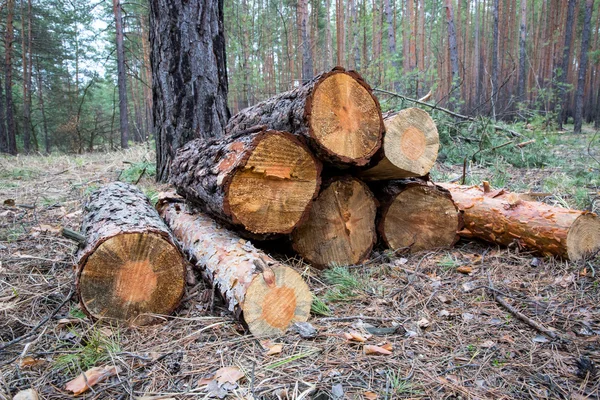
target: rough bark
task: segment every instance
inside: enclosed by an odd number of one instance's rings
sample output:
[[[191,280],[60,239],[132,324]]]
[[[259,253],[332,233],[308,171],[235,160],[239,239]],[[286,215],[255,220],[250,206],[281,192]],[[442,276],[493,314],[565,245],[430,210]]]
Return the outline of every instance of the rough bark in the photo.
[[[24,153],[29,153],[31,150],[31,138],[32,134],[31,127],[31,98],[30,93],[31,83],[30,71],[31,37],[31,8],[29,4],[28,20],[29,24],[28,35],[29,33],[29,40],[26,40],[25,27],[25,17],[23,0],[20,1],[21,20],[21,43],[22,69],[23,111],[23,147]]]
[[[120,122],[121,142],[121,148],[124,149],[128,148],[129,133],[128,118],[127,93],[127,80],[125,62],[124,35],[122,23],[122,8],[120,0],[113,0],[113,10],[115,18],[116,39],[117,57],[118,81],[119,103]]]
[[[169,165],[177,149],[187,142],[195,138],[209,138],[222,136],[226,123],[230,116],[227,104],[227,78],[223,21],[223,0],[214,1],[210,0],[150,0],[150,24],[151,60],[153,85],[153,105],[154,125],[157,144],[157,180],[166,181],[169,175]]]
[[[523,196],[500,190],[487,191],[477,186],[462,186],[450,184],[439,184],[451,192],[453,199],[459,208],[464,211],[464,230],[460,231],[461,236],[479,239],[506,246],[515,245],[548,256],[557,256],[577,260],[600,249],[600,218],[595,214],[587,212],[554,207],[538,202],[523,200]]]
[[[213,220],[200,212],[192,211],[176,197],[172,194],[162,194],[157,208],[180,242],[187,256],[201,272],[204,279],[220,292],[230,311],[243,322],[251,333],[256,336],[270,336],[284,334],[292,323],[306,321],[309,317],[312,300],[312,295],[307,285],[296,271],[276,261],[236,235],[220,226]]]
[[[459,92],[451,96],[460,101],[461,97],[459,71],[457,39],[454,23],[454,13],[452,4],[452,0],[446,0],[446,8],[448,31],[448,38],[451,67],[452,84],[451,91],[452,92],[456,90]],[[454,101],[449,101],[449,109],[454,109]]]
[[[191,201],[202,205],[204,210],[226,223],[240,226],[247,231],[254,234],[279,234],[290,233],[307,215],[313,198],[317,195],[320,184],[321,165],[311,154],[306,146],[289,133],[269,130],[258,127],[251,130],[239,132],[235,135],[230,135],[218,140],[206,141],[202,139],[193,140],[180,149],[172,163],[171,178],[179,194]]]
[[[375,180],[400,179],[425,176],[432,168],[437,158],[439,147],[439,137],[436,125],[427,112],[417,108],[409,108],[396,113],[389,114],[384,117],[385,132],[381,149],[373,158],[368,169],[359,172],[358,176],[362,179],[368,181]]]
[[[565,85],[566,85],[571,55],[571,46],[573,30],[576,0],[568,0],[568,6],[567,17],[565,27],[565,39],[563,49],[563,56],[560,71],[557,78],[558,84],[558,96],[561,106],[558,116],[558,129],[563,130],[563,123],[566,117],[567,101],[567,97]]]
[[[499,0],[493,0],[493,7],[492,11],[493,15],[493,36],[492,59],[492,85],[490,98],[492,107],[493,118],[496,119],[496,105],[498,97],[498,83],[499,67],[498,63],[499,51]]]
[[[330,72],[323,73],[301,86],[278,95],[241,111],[230,120],[226,129],[229,134],[245,130],[258,125],[265,125],[272,129],[289,132],[306,138],[318,157],[327,162],[340,166],[357,165],[365,165],[381,145],[381,136],[384,128],[378,101],[373,95],[371,89],[356,72],[337,67]]]
[[[527,25],[527,0],[521,0],[521,17],[520,28],[519,51],[519,72],[517,94],[517,101],[522,102],[525,100],[525,91],[526,65],[526,51]]]
[[[2,78],[0,73],[0,153],[8,153],[8,140],[6,128],[6,123],[4,99],[2,82]]]
[[[584,23],[582,33],[582,38],[580,52],[577,87],[575,95],[574,133],[578,134],[581,133],[583,118],[583,101],[586,75],[588,60],[588,51],[590,38],[591,22],[594,0],[587,0],[586,3]]]
[[[375,220],[376,216],[377,203],[371,192],[365,184],[356,178],[348,177],[334,179],[319,195],[312,207],[307,221],[297,228],[292,235],[293,248],[306,260],[316,267],[323,268],[335,265],[350,265],[362,263],[368,256],[376,240]]]
[[[404,180],[402,181],[390,181],[383,186],[375,189],[375,193],[381,204],[377,226],[378,231],[385,244],[391,249],[396,250],[406,248],[412,252],[416,252],[440,248],[449,248],[459,239],[458,232],[462,226],[462,218],[448,191],[434,184],[418,180]]]
[[[395,32],[393,20],[392,10],[390,4],[390,0],[384,0],[383,4],[388,26],[388,41],[389,55],[391,58],[391,62],[393,69],[393,76],[398,76],[400,71],[396,51]],[[395,77],[393,84],[394,89],[398,91],[399,87],[399,83]]]
[[[7,0],[7,11],[5,35],[5,69],[6,111],[7,133],[7,141],[8,153],[15,155],[17,154],[16,137],[16,124],[14,118],[14,108],[12,92],[13,81],[12,78],[12,63],[14,36],[14,27],[13,23],[14,15],[14,0]]]
[[[300,24],[300,30],[302,42],[302,81],[305,82],[313,78],[313,64],[311,48],[311,43],[308,30],[308,0],[299,0],[297,8],[299,22]]]
[[[86,238],[77,255],[77,288],[83,310],[93,319],[123,320],[132,325],[143,325],[156,321],[154,314],[169,314],[177,307],[184,292],[186,264],[168,228],[142,192],[134,186],[119,181],[103,187],[92,193],[85,206],[81,232]]]
[[[49,135],[45,110],[43,91],[43,84],[42,75],[39,64],[39,57],[36,57],[37,81],[38,97],[40,106],[40,110],[42,115],[42,125],[44,137],[44,148],[46,154],[50,154],[51,150],[50,138]]]

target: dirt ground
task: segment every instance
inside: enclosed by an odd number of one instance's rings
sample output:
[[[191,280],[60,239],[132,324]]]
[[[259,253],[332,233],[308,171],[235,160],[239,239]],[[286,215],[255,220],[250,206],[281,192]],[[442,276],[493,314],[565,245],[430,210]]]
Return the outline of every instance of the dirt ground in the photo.
[[[339,269],[356,283],[348,287],[296,260],[287,260],[302,274],[317,297],[327,300],[331,315],[312,315],[309,321],[318,331],[316,338],[304,339],[295,331],[271,340],[270,344],[246,334],[218,300],[211,302],[210,290],[200,282],[190,286],[181,307],[161,324],[140,328],[96,324],[83,317],[73,292],[75,244],[59,235],[59,227],[80,228],[82,199],[99,185],[120,178],[131,163],[154,160],[151,152],[139,147],[125,152],[71,156],[0,158],[0,232],[0,348],[17,338],[21,339],[0,351],[0,399],[11,399],[18,391],[34,387],[43,399],[70,398],[65,384],[92,366],[117,365],[118,374],[95,386],[82,397],[89,399],[166,398],[299,399],[400,399],[600,399],[600,264],[598,258],[577,263],[539,258],[514,248],[502,249],[484,244],[461,241],[453,249],[410,255],[376,251],[368,264]],[[206,384],[221,367],[238,367],[245,376],[218,389]],[[367,355],[365,345],[392,345],[390,355]],[[510,171],[533,181],[556,170]],[[142,175],[139,184],[151,196],[157,189],[152,178]],[[347,341],[343,333],[359,332],[367,342]],[[282,353],[266,355],[272,344],[282,344]],[[516,317],[519,313],[540,326],[538,330]],[[440,167],[449,175],[460,172],[460,167]],[[500,303],[502,299],[513,311]]]

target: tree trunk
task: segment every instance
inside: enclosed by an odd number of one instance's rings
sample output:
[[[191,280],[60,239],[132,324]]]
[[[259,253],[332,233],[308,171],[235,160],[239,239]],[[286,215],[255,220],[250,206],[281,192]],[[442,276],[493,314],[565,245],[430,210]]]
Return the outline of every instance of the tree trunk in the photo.
[[[21,44],[22,66],[23,79],[22,83],[23,97],[23,138],[24,152],[28,154],[31,150],[31,98],[29,95],[30,85],[28,61],[28,53],[31,49],[27,49],[27,44],[25,30],[25,16],[23,4],[24,0],[21,0],[20,4],[21,18]]]
[[[427,112],[417,108],[409,108],[396,113],[386,115],[384,119],[385,131],[382,147],[373,158],[369,168],[358,173],[359,178],[367,181],[376,180],[401,179],[413,177],[419,177],[427,175],[437,159],[439,147],[439,135],[436,125]]]
[[[313,63],[311,49],[311,43],[308,32],[308,0],[298,0],[297,10],[300,24],[300,31],[302,42],[302,81],[305,82],[313,78]]]
[[[266,336],[283,335],[292,323],[308,321],[312,300],[312,295],[307,285],[297,272],[273,259],[233,233],[218,225],[214,220],[199,212],[193,212],[173,194],[165,194],[159,199],[158,210],[179,240],[187,256],[201,272],[204,279],[220,292],[231,312],[242,321],[248,330],[255,336]]]
[[[393,70],[393,74],[394,78],[392,83],[395,91],[399,91],[399,84],[397,78],[400,73],[400,71],[397,59],[396,48],[395,33],[393,21],[393,17],[391,8],[390,4],[390,0],[384,0],[384,11],[386,15],[388,26],[388,39],[389,57],[390,57]]]
[[[372,94],[371,88],[364,82],[358,73],[335,67],[331,72],[321,74],[303,85],[241,111],[230,119],[226,129],[228,133],[249,129],[258,125],[265,125],[272,129],[289,132],[306,138],[313,149],[320,158],[335,165],[365,165],[380,146],[383,126],[379,104],[377,100]]]
[[[184,292],[186,264],[168,228],[142,192],[134,186],[121,182],[114,182],[93,192],[85,205],[81,232],[86,238],[77,255],[77,287],[83,311],[94,319],[123,320],[132,325],[144,325],[155,321],[153,314],[169,314],[177,307]]]
[[[223,135],[225,125],[230,116],[227,104],[227,77],[223,23],[223,0],[214,1],[208,0],[150,0],[150,26],[151,57],[153,85],[153,104],[154,122],[157,144],[157,180],[166,181],[169,175],[169,165],[177,149],[194,138],[206,139]]]
[[[325,0],[325,52],[323,66],[323,70],[331,69],[332,65],[332,38],[330,18],[331,0]]]
[[[458,53],[456,33],[454,25],[454,14],[452,0],[446,0],[446,7],[448,30],[448,38],[451,67],[452,83],[450,93],[456,90],[459,92],[455,95],[451,94],[449,100],[449,109],[454,109],[454,101],[458,102],[461,100],[460,79],[459,74]]]
[[[14,28],[13,24],[14,12],[14,0],[7,0],[7,13],[5,35],[5,68],[6,80],[5,84],[6,92],[6,110],[7,136],[8,154],[17,155],[16,136],[16,124],[14,118],[14,108],[12,92],[13,81],[12,80],[12,62],[14,35]]]
[[[343,0],[336,0],[336,32],[337,54],[337,66],[344,66],[345,46],[345,38],[344,15],[344,7]]]
[[[567,95],[565,87],[567,80],[571,55],[571,45],[573,30],[576,0],[568,0],[568,6],[567,17],[565,27],[565,40],[563,50],[563,55],[561,69],[557,79],[558,83],[558,93],[559,103],[561,106],[558,116],[558,130],[562,130],[566,116],[567,102]]]
[[[5,113],[6,111],[4,103],[4,99],[2,82],[1,73],[0,76],[0,153],[9,153],[8,148],[8,140],[6,126],[6,118]]]
[[[335,265],[348,265],[359,264],[367,258],[376,240],[375,222],[377,206],[373,195],[366,185],[358,179],[350,177],[336,179],[322,191],[312,207],[307,221],[298,227],[292,234],[292,242],[294,250],[315,267],[323,268]]]
[[[525,94],[526,62],[526,56],[527,20],[527,0],[521,0],[521,16],[520,29],[519,52],[519,73],[517,95],[517,101],[522,102],[525,100]]]
[[[492,84],[491,93],[490,97],[491,101],[493,118],[496,119],[496,105],[498,97],[498,83],[499,67],[498,63],[499,41],[499,18],[498,14],[499,8],[499,0],[493,0],[493,36],[492,59]]]
[[[433,184],[418,180],[409,180],[405,181],[391,181],[375,191],[377,197],[381,203],[377,228],[380,235],[384,242],[390,249],[395,250],[406,248],[414,252],[451,247],[458,239],[458,232],[462,227],[461,217],[448,191]]]
[[[43,94],[43,83],[42,76],[39,63],[39,57],[36,56],[36,64],[38,84],[38,95],[42,117],[42,122],[44,137],[44,142],[45,154],[50,154],[51,150],[50,140],[48,132],[47,121],[45,111],[44,101]]]
[[[172,164],[171,179],[180,194],[184,196],[190,201],[201,204],[206,211],[228,224],[239,225],[252,234],[264,235],[290,233],[307,215],[310,204],[319,191],[321,165],[301,142],[289,133],[266,130],[259,128],[227,136],[219,140],[208,141],[197,139],[187,143],[177,154]]]
[[[581,133],[583,114],[583,101],[585,82],[588,60],[588,51],[590,38],[591,24],[591,20],[593,9],[594,0],[587,0],[586,5],[580,53],[577,88],[575,96],[575,106],[574,129],[574,133],[578,134]]]
[[[124,37],[122,22],[122,8],[120,0],[113,0],[113,8],[116,25],[116,36],[117,58],[119,101],[120,122],[121,140],[121,149],[128,149],[129,132],[128,121],[127,90],[125,62]]]
[[[469,187],[450,184],[439,184],[451,192],[453,198],[460,210],[464,211],[465,229],[459,233],[464,237],[476,238],[506,246],[515,245],[548,256],[556,256],[578,260],[600,249],[600,218],[592,213],[549,206],[543,203],[523,200],[521,196],[501,190],[487,191],[476,186]]]

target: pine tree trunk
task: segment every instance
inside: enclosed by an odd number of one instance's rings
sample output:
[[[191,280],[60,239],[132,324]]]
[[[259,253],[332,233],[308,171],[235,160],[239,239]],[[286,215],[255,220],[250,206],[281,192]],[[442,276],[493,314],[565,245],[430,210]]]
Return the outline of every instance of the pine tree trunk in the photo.
[[[391,181],[378,188],[373,189],[381,204],[377,229],[386,246],[393,250],[406,248],[414,252],[451,247],[458,239],[458,232],[462,227],[462,219],[448,191],[433,184],[418,180],[406,180],[402,181]]]
[[[122,11],[121,0],[113,0],[113,10],[115,18],[117,57],[119,101],[120,123],[121,139],[121,149],[128,149],[129,132],[128,119],[127,90],[127,80],[125,64],[124,33],[122,23]]]
[[[454,25],[454,13],[452,4],[452,0],[446,0],[446,7],[448,30],[449,47],[451,67],[452,84],[451,88],[451,92],[457,91],[457,93],[450,96],[451,99],[449,103],[449,108],[454,109],[454,101],[460,101],[461,97],[460,80],[459,74],[458,53],[456,33]]]
[[[307,285],[299,274],[290,268],[281,264],[231,232],[218,225],[215,221],[201,213],[192,211],[176,197],[171,194],[165,194],[159,199],[158,210],[178,239],[188,257],[201,272],[204,279],[220,292],[231,312],[240,319],[254,336],[271,336],[284,334],[289,326],[296,322],[304,322],[309,318],[312,299],[312,295]]]
[[[6,118],[5,113],[6,111],[4,103],[4,98],[1,73],[0,76],[0,153],[8,153],[8,140],[6,126]]]
[[[132,325],[144,325],[156,321],[154,314],[169,314],[177,307],[184,292],[186,264],[168,228],[142,192],[134,186],[120,182],[115,182],[93,192],[85,205],[81,232],[86,238],[77,255],[77,288],[83,310],[93,319],[122,320]]]
[[[577,88],[575,96],[575,106],[574,129],[574,133],[577,134],[581,133],[583,118],[583,102],[585,82],[588,60],[588,51],[590,38],[591,24],[591,20],[593,9],[594,0],[587,0],[586,3],[585,14],[580,52]]]
[[[549,206],[543,203],[523,200],[521,196],[501,190],[487,191],[476,186],[469,187],[450,184],[438,184],[450,191],[459,209],[464,211],[464,230],[460,232],[461,236],[479,239],[507,246],[515,245],[548,256],[556,256],[577,260],[600,250],[600,218],[592,213]]]
[[[330,72],[324,73],[301,86],[245,109],[231,118],[225,130],[230,134],[260,125],[264,125],[272,129],[289,132],[307,139],[311,147],[321,159],[338,166],[365,165],[381,145],[381,136],[384,128],[378,101],[372,94],[371,89],[355,71],[346,72],[343,68],[335,68]]]
[[[369,181],[376,180],[401,179],[427,175],[437,159],[439,147],[439,135],[436,125],[427,112],[417,108],[408,108],[397,113],[387,114],[384,118],[385,132],[381,149],[373,158],[367,169],[358,173],[359,178]]]
[[[22,67],[23,78],[22,82],[23,96],[23,137],[24,153],[29,153],[31,149],[31,98],[29,94],[30,86],[28,59],[28,54],[31,50],[27,45],[25,30],[25,16],[23,4],[23,0],[21,0],[20,6],[21,16],[21,43]]]
[[[42,117],[42,122],[44,137],[44,142],[45,154],[50,154],[51,150],[50,140],[49,135],[46,116],[44,103],[43,90],[43,83],[42,76],[39,64],[39,57],[36,56],[36,64],[38,85],[38,95]]]
[[[157,143],[157,180],[166,181],[169,175],[169,165],[177,149],[187,142],[195,138],[209,138],[222,136],[227,122],[230,116],[227,104],[227,78],[223,21],[223,0],[214,1],[210,0],[150,0],[150,30],[152,77],[153,81],[153,103],[154,125]]]
[[[299,13],[300,30],[302,42],[302,81],[305,82],[313,78],[313,65],[311,43],[308,31],[308,0],[298,0],[297,12]]]
[[[13,83],[12,76],[13,63],[12,62],[14,37],[14,27],[13,23],[14,15],[14,0],[7,0],[7,11],[5,35],[5,71],[6,79],[5,83],[6,95],[6,111],[7,133],[7,140],[8,154],[17,155],[16,136],[16,124],[14,118],[14,108],[12,90]]]
[[[526,25],[527,21],[527,0],[521,0],[521,16],[520,29],[519,52],[519,73],[517,95],[517,101],[521,102],[525,101],[526,56],[526,49],[527,27]]]
[[[561,69],[557,79],[558,83],[558,96],[561,107],[558,116],[558,129],[563,130],[563,124],[566,118],[567,104],[567,93],[565,87],[569,70],[571,51],[571,45],[573,30],[576,0],[568,0],[568,6],[567,17],[565,27],[565,40],[563,50],[563,55]]]
[[[359,264],[367,258],[376,240],[375,220],[376,216],[376,201],[368,187],[358,179],[350,177],[345,177],[336,179],[323,189],[312,206],[308,219],[292,233],[292,242],[294,249],[306,260],[316,267],[323,268],[335,265],[348,265]]]
[[[183,146],[172,162],[171,179],[179,193],[189,201],[202,205],[204,210],[228,224],[237,225],[252,234],[261,235],[290,233],[307,215],[312,201],[318,192],[320,184],[321,165],[301,142],[290,133],[258,129],[242,131],[218,140],[207,141],[203,139],[196,139]]]
[[[397,60],[396,49],[395,32],[393,22],[393,17],[391,8],[390,4],[390,0],[384,0],[384,12],[385,12],[388,25],[388,41],[389,57],[391,58],[391,62],[393,70],[393,77],[400,76],[400,71],[399,66]],[[395,92],[399,90],[399,83],[395,77],[392,83]]]

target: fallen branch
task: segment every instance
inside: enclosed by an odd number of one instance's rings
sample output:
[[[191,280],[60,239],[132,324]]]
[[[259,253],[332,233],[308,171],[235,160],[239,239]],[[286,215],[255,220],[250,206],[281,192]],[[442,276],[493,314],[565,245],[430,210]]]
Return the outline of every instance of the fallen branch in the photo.
[[[454,112],[445,108],[440,107],[435,104],[431,104],[396,93],[376,88],[372,90],[382,93],[401,98],[408,101],[431,108],[433,110],[438,110],[455,117],[461,119],[476,122],[478,118],[464,115]],[[508,133],[514,137],[523,137],[523,135],[513,130],[497,125],[493,125],[494,129],[503,131]]]

